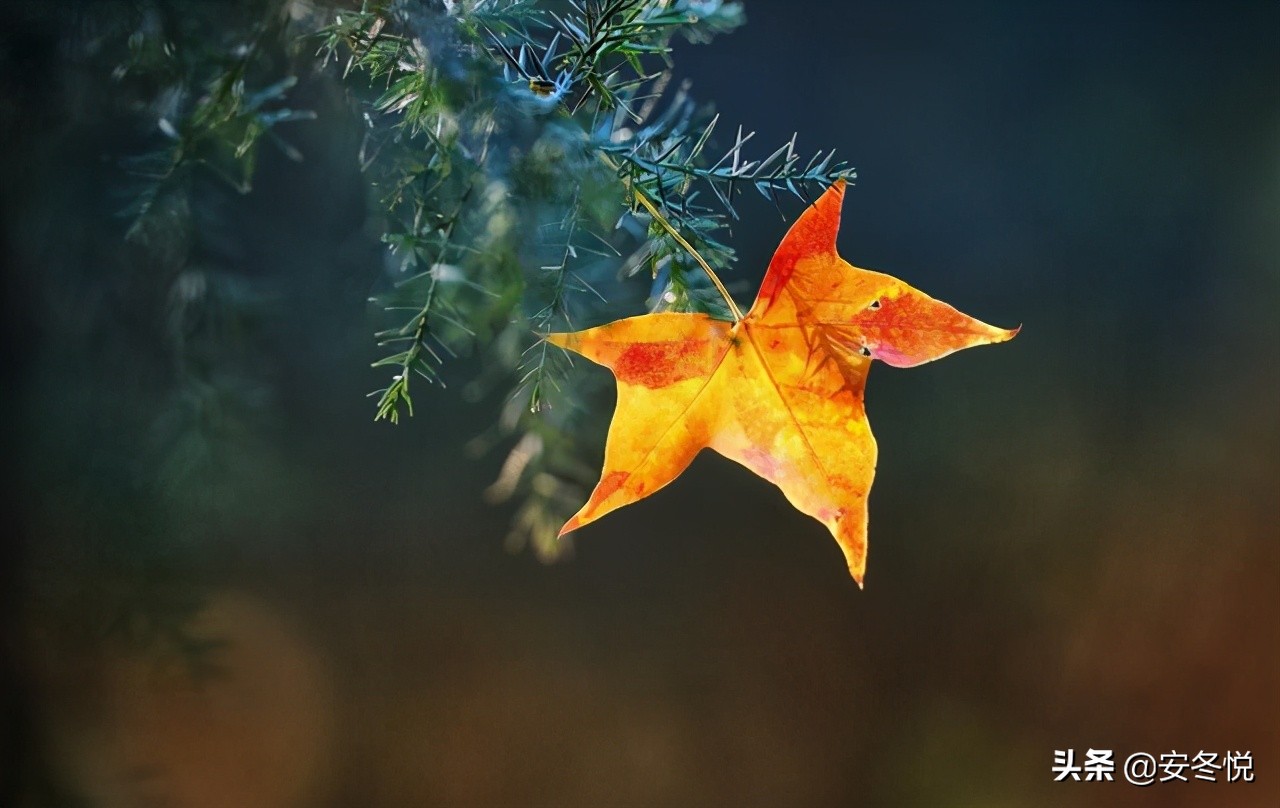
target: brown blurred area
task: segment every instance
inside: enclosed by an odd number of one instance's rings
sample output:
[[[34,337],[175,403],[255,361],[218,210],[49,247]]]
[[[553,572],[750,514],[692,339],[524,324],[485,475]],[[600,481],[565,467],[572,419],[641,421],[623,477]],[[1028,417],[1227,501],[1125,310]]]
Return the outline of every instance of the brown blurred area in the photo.
[[[835,146],[861,170],[846,203],[840,250],[853,264],[888,271],[990,323],[1025,326],[1017,340],[909,371],[874,367],[866,400],[882,456],[872,497],[867,590],[857,591],[826,531],[745,470],[707,452],[671,487],[578,533],[572,559],[552,567],[502,549],[511,513],[482,501],[502,457],[473,458],[467,443],[495,417],[498,401],[430,391],[414,421],[394,429],[369,423],[364,266],[377,256],[361,246],[361,181],[336,135],[300,135],[308,165],[270,165],[236,221],[257,239],[243,260],[281,267],[281,289],[301,291],[272,336],[280,415],[262,429],[286,460],[270,484],[290,490],[288,512],[253,521],[167,586],[193,585],[192,633],[212,640],[212,671],[197,677],[183,659],[58,633],[35,603],[45,591],[115,584],[63,539],[94,519],[48,483],[92,470],[39,466],[55,432],[46,398],[75,370],[31,313],[49,302],[37,270],[68,258],[41,218],[66,201],[32,177],[90,185],[83,164],[55,164],[30,133],[10,135],[33,154],[4,195],[7,303],[4,413],[17,538],[4,561],[9,690],[0,803],[22,806],[850,806],[1273,806],[1280,803],[1280,173],[1280,12],[1275,3],[855,4],[749,2],[743,31],[675,55],[697,94],[771,145],[798,129],[800,147]],[[1053,782],[1054,749],[1152,753],[1252,751],[1256,781],[1152,784]],[[747,300],[786,224],[763,202],[733,232],[741,254],[733,290]],[[76,446],[88,469],[105,449],[89,440]],[[464,360],[452,371],[461,383],[478,369]],[[316,266],[337,266],[328,280],[307,275]]]

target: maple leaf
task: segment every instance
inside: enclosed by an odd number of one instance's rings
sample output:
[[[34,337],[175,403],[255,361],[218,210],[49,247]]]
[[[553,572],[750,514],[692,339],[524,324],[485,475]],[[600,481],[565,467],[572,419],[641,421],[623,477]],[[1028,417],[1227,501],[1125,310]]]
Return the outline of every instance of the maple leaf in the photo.
[[[901,368],[914,366],[975,345],[1006,341],[1018,333],[980,322],[890,276],[854,267],[839,257],[835,247],[845,183],[841,180],[825,192],[793,225],[774,254],[752,309],[736,324],[693,313],[651,313],[579,332],[548,334],[547,339],[611,369],[617,380],[617,404],[607,437],[603,474],[586,505],[562,527],[561,535],[657,491],[677,477],[703,448],[709,447],[778,486],[793,506],[825,524],[841,547],[853,579],[862,586],[867,548],[867,501],[878,453],[863,407],[865,382],[873,358]]]

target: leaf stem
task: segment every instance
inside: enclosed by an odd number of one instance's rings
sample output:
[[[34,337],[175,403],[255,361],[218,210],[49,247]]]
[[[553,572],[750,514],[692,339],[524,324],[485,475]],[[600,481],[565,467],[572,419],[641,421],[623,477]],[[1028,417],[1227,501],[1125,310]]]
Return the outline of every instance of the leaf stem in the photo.
[[[632,184],[631,189],[635,197],[650,214],[672,237],[683,248],[695,259],[724,299],[733,317],[735,324],[743,319],[743,314],[720,279],[708,263],[689,242],[685,239],[641,189]]]

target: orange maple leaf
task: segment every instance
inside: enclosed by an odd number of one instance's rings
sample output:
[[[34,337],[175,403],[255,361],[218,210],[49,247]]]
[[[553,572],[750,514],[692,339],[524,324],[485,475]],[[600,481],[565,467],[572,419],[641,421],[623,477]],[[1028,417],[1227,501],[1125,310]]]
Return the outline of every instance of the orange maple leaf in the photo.
[[[772,259],[752,309],[739,322],[731,323],[692,313],[652,313],[578,332],[548,334],[549,341],[612,369],[617,381],[617,407],[608,433],[602,477],[586,505],[561,528],[562,535],[655,492],[676,478],[703,448],[711,448],[777,485],[794,507],[826,524],[844,552],[852,578],[862,586],[867,553],[867,496],[873,480],[877,450],[864,410],[864,386],[872,358],[900,367],[916,366],[970,346],[1008,340],[1018,332],[984,324],[888,275],[853,267],[836,254],[836,241],[845,183],[834,184],[791,227]]]

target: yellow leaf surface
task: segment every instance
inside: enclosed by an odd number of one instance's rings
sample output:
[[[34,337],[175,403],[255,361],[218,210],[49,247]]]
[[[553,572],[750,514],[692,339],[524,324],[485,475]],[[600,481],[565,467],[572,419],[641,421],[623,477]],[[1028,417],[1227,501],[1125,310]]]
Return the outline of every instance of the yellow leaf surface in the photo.
[[[838,182],[799,217],[774,254],[753,307],[740,322],[730,323],[691,313],[650,313],[575,333],[549,334],[547,339],[611,369],[618,383],[617,405],[607,439],[603,474],[586,505],[562,527],[562,535],[653,493],[675,479],[703,448],[711,448],[780,487],[792,506],[824,523],[840,545],[853,578],[862,586],[867,554],[867,502],[878,451],[862,406],[866,377],[873,358],[898,367],[916,366],[966,347],[1008,340],[1017,333],[980,322],[890,276],[854,267],[836,255],[836,239],[845,184]]]

